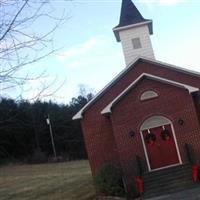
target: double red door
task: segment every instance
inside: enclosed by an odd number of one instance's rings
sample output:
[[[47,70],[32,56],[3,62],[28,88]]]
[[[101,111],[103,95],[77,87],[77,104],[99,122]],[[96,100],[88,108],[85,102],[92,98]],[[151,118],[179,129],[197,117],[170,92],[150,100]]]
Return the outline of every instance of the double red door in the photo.
[[[155,169],[165,167],[171,165],[178,164],[179,162],[179,160],[175,143],[174,138],[172,133],[172,129],[170,124],[168,124],[168,125],[156,127],[149,130],[146,130],[142,131],[143,136],[148,157],[150,166],[151,169]],[[170,135],[170,137],[163,139],[161,132],[164,130],[168,130],[168,132]],[[152,142],[148,142],[147,139],[147,134],[151,134],[150,133],[154,135],[154,141]]]

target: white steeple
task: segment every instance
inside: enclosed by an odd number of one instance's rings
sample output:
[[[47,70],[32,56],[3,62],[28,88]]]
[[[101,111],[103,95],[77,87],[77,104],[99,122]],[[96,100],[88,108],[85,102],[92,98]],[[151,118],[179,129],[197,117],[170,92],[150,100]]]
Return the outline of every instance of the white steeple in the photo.
[[[121,14],[120,19],[119,25],[114,28],[113,29],[116,38],[118,42],[121,42],[126,64],[127,65],[132,62],[135,58],[141,56],[141,57],[145,57],[153,59],[155,59],[153,50],[150,38],[150,35],[153,34],[152,20],[144,19],[140,13],[131,0],[122,0]]]

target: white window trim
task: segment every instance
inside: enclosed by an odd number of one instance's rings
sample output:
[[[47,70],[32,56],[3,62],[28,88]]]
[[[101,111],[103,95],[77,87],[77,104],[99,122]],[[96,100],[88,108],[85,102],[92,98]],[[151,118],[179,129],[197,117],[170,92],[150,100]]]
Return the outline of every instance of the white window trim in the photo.
[[[158,93],[153,90],[146,90],[148,91],[144,91],[140,96],[140,100],[143,101],[151,99],[158,97]]]

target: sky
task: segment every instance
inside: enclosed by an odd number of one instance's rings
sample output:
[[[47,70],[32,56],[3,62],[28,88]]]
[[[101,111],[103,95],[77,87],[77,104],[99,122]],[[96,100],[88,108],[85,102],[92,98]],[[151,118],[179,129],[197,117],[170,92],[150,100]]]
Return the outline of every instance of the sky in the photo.
[[[62,86],[57,92],[46,100],[50,99],[59,103],[68,103],[72,97],[76,97],[80,94],[80,89],[83,85],[88,92],[97,93],[121,71],[125,68],[125,64],[121,44],[117,43],[111,28],[119,24],[119,20],[121,5],[121,0],[83,0],[66,2],[59,0],[55,0],[56,13],[65,5],[69,18],[56,33],[54,37],[54,42],[56,46],[61,47],[59,51],[47,58],[37,63],[33,64],[32,69],[36,75],[45,69],[48,76],[44,79],[31,82],[32,91],[24,94],[24,98],[30,98],[37,91],[37,87],[42,81],[53,82],[54,89]],[[132,0],[143,16],[145,18],[153,20],[153,27],[154,33],[151,38],[155,56],[157,60],[193,70],[200,71],[200,14],[200,0]]]

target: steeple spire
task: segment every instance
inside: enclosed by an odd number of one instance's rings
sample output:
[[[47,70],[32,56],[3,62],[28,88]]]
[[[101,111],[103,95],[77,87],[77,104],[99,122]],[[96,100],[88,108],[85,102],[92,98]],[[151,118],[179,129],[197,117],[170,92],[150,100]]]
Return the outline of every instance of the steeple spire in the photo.
[[[143,22],[150,21],[143,18],[143,17],[131,0],[122,0],[121,14],[120,19],[119,25],[116,27],[121,27],[135,24]]]
[[[114,28],[113,29],[117,42],[121,42],[125,59],[126,64],[128,64],[134,60],[135,58],[140,56],[145,57],[153,58],[154,60],[154,55],[150,37],[153,33],[152,20],[146,19],[144,18],[131,0],[122,0],[121,12],[120,17],[119,24]]]
[[[119,23],[117,26],[113,28],[114,33],[117,40],[119,43],[120,39],[119,34],[117,30],[120,29],[122,29],[128,27],[137,26],[144,23],[148,25],[149,32],[152,36],[153,32],[152,20],[143,18],[143,17],[139,11],[131,0],[122,0],[121,13]]]

